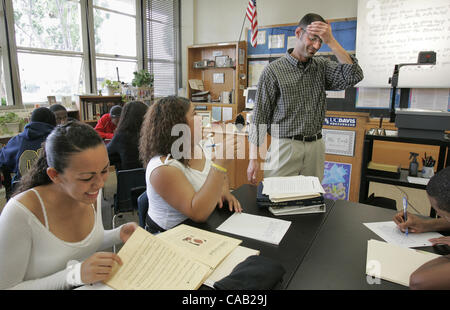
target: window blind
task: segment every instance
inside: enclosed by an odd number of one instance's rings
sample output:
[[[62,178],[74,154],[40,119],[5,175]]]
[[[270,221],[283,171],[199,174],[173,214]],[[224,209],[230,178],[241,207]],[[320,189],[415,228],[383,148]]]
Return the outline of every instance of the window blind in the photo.
[[[178,59],[179,39],[179,0],[147,0],[145,7],[145,52],[147,69],[154,74],[154,91],[155,97],[160,97],[177,94]]]

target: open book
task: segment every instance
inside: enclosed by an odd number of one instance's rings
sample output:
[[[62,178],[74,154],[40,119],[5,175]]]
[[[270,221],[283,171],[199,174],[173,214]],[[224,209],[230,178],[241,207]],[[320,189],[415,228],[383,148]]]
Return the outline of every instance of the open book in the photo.
[[[180,225],[155,237],[139,226],[118,253],[123,263],[122,267],[117,265],[113,268],[113,276],[104,283],[115,289],[131,290],[135,289],[146,290],[154,289],[169,290],[190,290],[197,289],[211,274],[214,270],[241,242],[240,240],[202,230],[186,225]]]

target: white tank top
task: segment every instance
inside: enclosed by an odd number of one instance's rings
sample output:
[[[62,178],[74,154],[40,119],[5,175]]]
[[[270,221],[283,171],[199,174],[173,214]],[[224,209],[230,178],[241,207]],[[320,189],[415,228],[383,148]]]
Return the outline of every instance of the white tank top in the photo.
[[[163,164],[161,160],[161,156],[154,156],[149,162],[146,169],[146,177],[147,189],[146,189],[149,202],[148,214],[152,220],[162,228],[166,230],[172,228],[187,219],[188,217],[177,210],[168,204],[153,188],[150,181],[150,177],[153,170],[161,166],[166,165],[175,167],[181,170],[192,185],[196,193],[202,187],[209,173],[211,166],[211,161],[207,155],[203,171],[201,171],[185,166],[177,160],[170,159],[170,153]]]
[[[45,206],[38,191],[34,189],[31,189],[36,195],[40,202],[45,221],[45,227],[32,212],[18,201],[14,199],[14,204],[28,214],[28,222],[31,230],[32,242],[31,252],[29,258],[27,269],[24,276],[24,280],[41,278],[61,270],[65,269],[68,261],[73,260],[82,261],[96,252],[102,243],[104,238],[104,232],[100,208],[96,211],[93,205],[92,208],[95,215],[95,221],[91,232],[82,240],[78,242],[68,242],[60,239],[50,232],[50,229]]]

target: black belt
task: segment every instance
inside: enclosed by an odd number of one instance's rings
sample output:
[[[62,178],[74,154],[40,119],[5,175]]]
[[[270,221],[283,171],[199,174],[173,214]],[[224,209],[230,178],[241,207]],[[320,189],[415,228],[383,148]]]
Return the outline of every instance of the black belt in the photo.
[[[322,134],[320,133],[310,136],[298,135],[296,135],[288,138],[290,139],[294,139],[299,141],[310,142],[318,140],[322,138]]]

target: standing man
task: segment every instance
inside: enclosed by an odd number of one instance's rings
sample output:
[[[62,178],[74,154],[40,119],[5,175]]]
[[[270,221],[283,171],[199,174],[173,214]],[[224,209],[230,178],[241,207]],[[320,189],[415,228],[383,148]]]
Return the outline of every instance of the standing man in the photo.
[[[354,85],[363,79],[363,73],[355,57],[349,55],[333,36],[330,25],[318,14],[309,13],[301,19],[295,31],[296,43],[294,49],[289,49],[285,55],[269,64],[264,70],[259,80],[258,85],[252,124],[249,134],[250,148],[250,160],[247,172],[248,180],[255,185],[259,166],[257,160],[258,148],[264,140],[267,133],[271,135],[272,142],[266,157],[266,167],[263,177],[303,175],[316,176],[322,181],[324,172],[325,148],[321,133],[322,125],[324,121],[326,105],[326,90],[342,90]],[[313,57],[323,44],[327,44],[335,55],[338,61],[333,61],[324,57]]]

